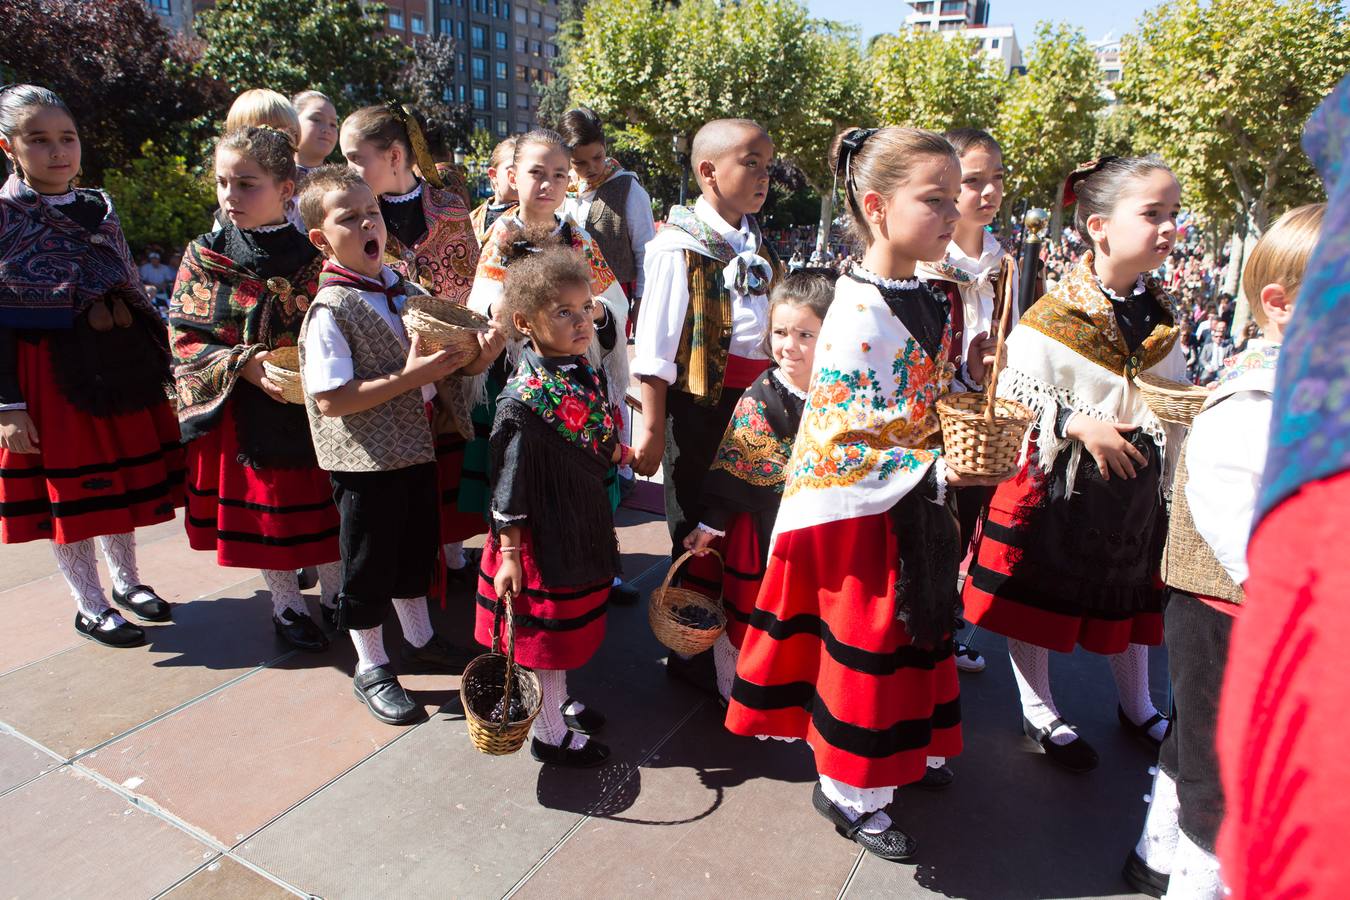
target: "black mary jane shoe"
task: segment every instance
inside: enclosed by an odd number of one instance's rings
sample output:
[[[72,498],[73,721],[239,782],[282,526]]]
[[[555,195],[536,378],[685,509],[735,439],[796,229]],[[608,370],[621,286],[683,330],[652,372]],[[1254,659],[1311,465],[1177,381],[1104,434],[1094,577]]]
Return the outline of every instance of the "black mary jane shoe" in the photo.
[[[1149,733],[1156,723],[1161,722],[1170,722],[1167,716],[1159,712],[1140,725],[1131,721],[1120,705],[1117,706],[1118,718],[1121,725],[1128,733],[1154,750],[1161,749],[1162,739],[1156,739]]]
[[[429,674],[461,674],[470,661],[479,655],[479,651],[455,645],[438,635],[433,635],[423,647],[416,647],[405,641],[402,654],[405,670],[410,673]]]
[[[576,750],[570,746],[575,733],[570,730],[565,733],[562,743],[558,746],[549,745],[534,737],[531,742],[531,754],[534,759],[545,764],[574,768],[592,768],[602,764],[610,757],[610,751],[607,745],[595,740],[588,740],[585,745]]]
[[[376,719],[387,724],[396,725],[408,725],[421,717],[422,708],[410,698],[394,674],[387,668],[380,666],[358,675],[354,678],[353,691],[356,697],[363,702]]]
[[[609,603],[619,606],[631,606],[637,604],[641,598],[641,592],[629,584],[622,582],[612,586],[609,595]]]
[[[464,559],[464,565],[459,568],[452,568],[446,565],[446,573],[447,585],[455,587],[473,587],[476,583],[480,571],[481,551],[474,549],[465,549],[463,553]]]
[[[143,629],[125,620],[114,628],[105,630],[101,627],[108,617],[116,613],[110,608],[95,617],[86,616],[83,612],[77,612],[75,619],[75,629],[78,634],[85,638],[102,644],[106,646],[119,648],[140,646],[145,643],[145,633]]]
[[[112,592],[113,602],[135,614],[141,620],[153,622],[171,621],[171,606],[155,593],[151,587],[144,585],[136,585],[124,594],[114,588]]]
[[[272,620],[277,634],[294,648],[308,652],[320,652],[328,647],[328,638],[308,614],[299,614],[288,608],[283,610],[280,617],[273,615]]]
[[[834,825],[837,833],[861,846],[869,852],[886,860],[897,861],[908,859],[914,855],[917,849],[917,843],[911,836],[894,826],[880,833],[869,833],[862,830],[875,813],[862,816],[855,822],[851,822],[844,813],[835,806],[824,793],[818,781],[812,793],[812,802],[817,811]]]
[[[930,791],[939,791],[947,788],[954,782],[954,771],[945,764],[937,767],[926,766],[924,775],[919,781],[914,783],[915,787]]]
[[[1125,882],[1137,892],[1155,898],[1163,898],[1169,888],[1170,876],[1156,871],[1149,867],[1136,851],[1132,850],[1127,858],[1122,873]]]
[[[588,735],[597,733],[605,726],[606,718],[603,714],[591,707],[587,706],[577,716],[563,712],[564,721],[570,730]],[[563,711],[573,702],[573,698],[568,697],[562,705]]]
[[[1060,726],[1070,727],[1058,717],[1045,728],[1036,728],[1024,716],[1023,723],[1024,734],[1039,747],[1042,752],[1053,762],[1067,770],[1079,774],[1085,773],[1097,768],[1099,761],[1098,754],[1087,741],[1080,736],[1065,744],[1058,744],[1051,740],[1051,734]]]
[[[339,631],[339,608],[335,605],[330,606],[321,602],[320,607],[321,617],[325,631],[334,632]]]
[[[318,585],[319,581],[318,569],[314,566],[309,566],[296,570],[297,582],[300,590],[303,591],[309,590]]]

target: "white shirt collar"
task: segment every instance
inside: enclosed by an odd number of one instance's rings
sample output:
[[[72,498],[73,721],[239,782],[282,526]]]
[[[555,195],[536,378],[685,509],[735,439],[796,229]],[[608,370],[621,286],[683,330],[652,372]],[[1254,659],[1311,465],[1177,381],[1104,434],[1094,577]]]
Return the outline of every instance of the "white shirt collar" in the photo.
[[[424,182],[418,180],[416,186],[410,191],[406,193],[397,195],[391,194],[383,195],[380,199],[386,202],[398,204],[407,202],[420,197],[423,188]]]
[[[739,228],[733,226],[726,222],[703,197],[699,197],[694,206],[695,214],[738,250],[742,249],[751,239],[752,235],[748,219],[743,216]]]
[[[1002,255],[1002,246],[994,236],[986,230],[983,234],[983,241],[981,253],[978,259],[973,259],[966,255],[954,239],[949,244],[947,255],[952,263],[962,269],[976,276],[980,275],[997,264]]]

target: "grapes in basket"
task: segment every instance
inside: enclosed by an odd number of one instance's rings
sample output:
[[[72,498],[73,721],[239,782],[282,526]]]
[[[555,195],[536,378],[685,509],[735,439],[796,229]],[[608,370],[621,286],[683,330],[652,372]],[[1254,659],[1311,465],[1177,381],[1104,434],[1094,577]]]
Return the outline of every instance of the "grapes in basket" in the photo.
[[[528,717],[528,711],[519,697],[513,696],[510,703],[509,714],[507,720],[507,724],[523,721]],[[498,700],[496,704],[488,715],[487,720],[494,724],[502,724],[504,698]]]
[[[701,630],[707,630],[716,629],[720,624],[716,615],[711,611],[703,607],[691,604],[671,608],[671,613],[675,621],[681,626]]]

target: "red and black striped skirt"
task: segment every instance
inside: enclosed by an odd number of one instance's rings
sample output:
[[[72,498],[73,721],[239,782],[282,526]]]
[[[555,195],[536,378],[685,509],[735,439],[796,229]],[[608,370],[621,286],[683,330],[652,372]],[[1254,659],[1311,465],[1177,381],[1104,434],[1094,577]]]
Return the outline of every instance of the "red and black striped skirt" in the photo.
[[[890,516],[883,514],[829,523],[780,535],[770,556],[765,577],[743,641],[726,721],[728,729],[738,734],[804,738],[814,750],[818,772],[857,788],[907,785],[923,777],[928,756],[955,756],[962,750],[959,686],[950,641],[930,650],[915,646],[896,615],[897,547]]]
[[[143,410],[100,417],[78,410],[58,391],[47,338],[35,342],[17,341],[17,376],[40,442],[39,454],[20,454],[0,449],[0,543],[20,543],[40,539],[69,544],[97,536],[130,532],[136,528],[170,520],[183,502],[184,456],[175,412],[168,398]]]
[[[192,549],[215,551],[220,566],[265,569],[294,569],[336,561],[339,557],[339,519],[328,474],[316,466],[296,468],[252,468],[238,463],[239,446],[234,415],[234,400],[226,402],[219,422],[211,431],[187,445],[188,474],[186,530]]]
[[[612,578],[591,585],[563,586],[545,585],[535,563],[529,530],[522,527],[520,553],[523,572],[523,590],[513,603],[516,662],[529,668],[566,670],[581,667],[594,655],[605,635],[608,597],[612,586]],[[475,639],[486,648],[491,646],[493,622],[498,599],[493,582],[502,560],[497,539],[492,535],[485,545],[479,576],[476,603]]]

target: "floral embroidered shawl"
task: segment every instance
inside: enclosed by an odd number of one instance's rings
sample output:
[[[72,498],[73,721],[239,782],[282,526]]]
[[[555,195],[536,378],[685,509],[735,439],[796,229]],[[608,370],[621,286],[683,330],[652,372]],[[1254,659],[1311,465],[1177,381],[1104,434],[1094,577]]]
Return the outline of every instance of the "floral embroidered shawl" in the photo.
[[[616,432],[600,378],[584,357],[575,357],[576,369],[571,377],[556,365],[547,365],[533,349],[527,347],[522,354],[516,369],[498,399],[498,407],[510,399],[520,403],[572,445],[599,457],[607,466],[617,445]]]
[[[804,401],[781,382],[775,370],[771,369],[759,378],[739,399],[704,484],[705,497],[709,502],[727,506],[737,511],[752,511],[777,506],[786,484],[787,469],[804,408]]]

